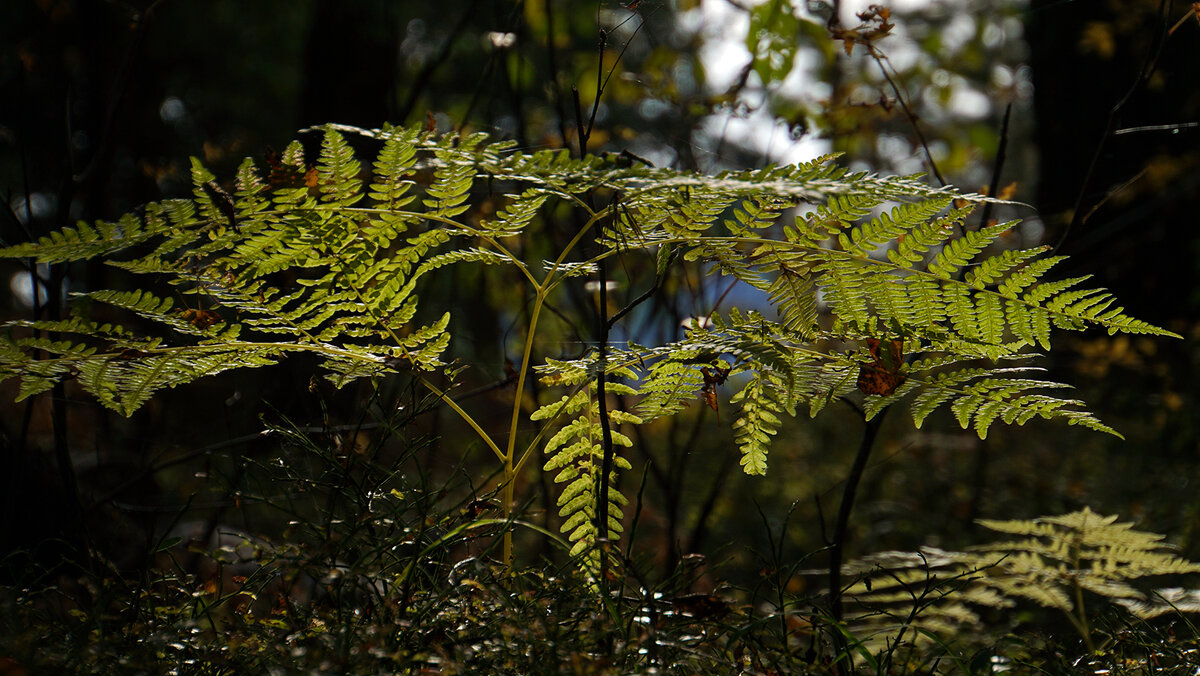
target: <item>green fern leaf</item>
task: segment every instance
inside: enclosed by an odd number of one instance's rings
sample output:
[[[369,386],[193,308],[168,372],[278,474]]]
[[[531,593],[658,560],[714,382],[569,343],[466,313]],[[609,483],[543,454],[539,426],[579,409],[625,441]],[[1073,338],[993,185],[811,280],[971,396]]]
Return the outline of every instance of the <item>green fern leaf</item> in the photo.
[[[943,279],[951,279],[954,273],[967,264],[985,248],[993,242],[1004,232],[1012,228],[1016,224],[1009,222],[985,227],[975,231],[968,231],[960,238],[949,241],[928,266],[930,272]]]
[[[743,388],[731,398],[731,403],[741,405],[739,415],[733,425],[736,442],[742,455],[740,463],[747,474],[762,475],[766,473],[768,451],[772,436],[778,433],[782,423],[779,417],[788,407],[786,399],[787,389],[780,378],[771,372],[757,372]]]

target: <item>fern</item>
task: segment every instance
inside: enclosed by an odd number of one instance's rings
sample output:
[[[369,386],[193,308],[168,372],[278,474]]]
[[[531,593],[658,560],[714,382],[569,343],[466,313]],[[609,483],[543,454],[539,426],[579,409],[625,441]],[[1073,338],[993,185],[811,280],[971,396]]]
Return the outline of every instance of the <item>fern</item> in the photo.
[[[776,374],[768,372],[755,374],[748,384],[731,399],[731,403],[741,404],[741,412],[734,424],[735,437],[742,455],[741,464],[745,472],[752,475],[764,475],[767,469],[767,451],[772,436],[777,433],[782,424],[780,417],[786,406],[787,389]]]
[[[1085,599],[1090,596],[1125,608],[1139,618],[1148,619],[1171,612],[1200,612],[1200,591],[1176,588],[1150,589],[1135,584],[1144,578],[1200,574],[1200,564],[1177,557],[1159,534],[1134,530],[1131,524],[1084,509],[1072,513],[1035,519],[1002,521],[980,520],[984,528],[1015,537],[955,552],[926,547],[917,552],[886,552],[865,557],[844,566],[843,573],[856,579],[845,595],[860,612],[848,621],[861,632],[893,637],[904,619],[919,618],[915,625],[936,635],[953,636],[978,623],[981,609],[1011,609],[1025,602],[1063,611],[1094,652]],[[877,651],[886,646],[872,644]]]
[[[1074,399],[1056,397],[1063,385],[1034,378],[1010,363],[1051,347],[1054,329],[1175,335],[1126,315],[1109,293],[1083,286],[1087,278],[1045,279],[1060,257],[1006,247],[1003,235],[1012,224],[964,229],[972,204],[990,199],[927,186],[918,178],[851,174],[826,157],[793,166],[701,176],[667,169],[617,166],[595,157],[572,159],[565,151],[513,152],[511,143],[489,143],[482,134],[440,137],[413,129],[366,130],[328,125],[314,162],[295,141],[266,172],[243,161],[229,195],[197,160],[192,167],[192,198],[151,204],[112,223],[78,224],[32,242],[0,249],[0,257],[59,263],[99,259],[140,279],[122,291],[94,291],[76,297],[74,317],[56,322],[10,322],[0,343],[0,377],[19,379],[19,397],[29,397],[73,376],[105,406],[128,415],[155,393],[227,369],[261,367],[300,352],[315,355],[327,378],[338,385],[407,371],[460,414],[505,467],[506,510],[513,504],[513,479],[539,441],[517,448],[524,390],[543,310],[562,286],[594,272],[600,259],[643,255],[656,246],[655,279],[661,285],[683,265],[730,278],[758,291],[776,316],[732,309],[675,341],[655,346],[611,346],[608,371],[628,380],[611,391],[635,400],[635,414],[613,410],[600,422],[594,399],[595,353],[575,363],[548,361],[543,375],[570,393],[539,411],[545,450],[572,496],[560,505],[579,552],[618,531],[619,519],[597,530],[587,516],[601,497],[618,516],[621,495],[597,496],[597,431],[626,424],[677,414],[698,398],[716,408],[726,376],[743,373],[733,425],[746,472],[766,472],[771,439],[799,406],[814,416],[839,397],[859,397],[868,416],[906,399],[918,426],[942,406],[982,437],[996,421],[1017,425],[1041,417],[1115,434]],[[505,449],[424,374],[445,368],[442,356],[451,343],[449,313],[422,305],[421,284],[454,265],[511,267],[527,286],[531,310]],[[556,253],[530,247],[546,213],[575,208],[581,225]],[[356,158],[344,134],[375,137],[381,148],[374,158]],[[882,367],[870,341],[901,345],[901,357]],[[600,249],[585,259],[578,249],[589,233]],[[880,376],[888,387],[863,388],[863,373]]]
[[[570,418],[546,443],[544,451],[549,457],[543,467],[546,472],[555,472],[554,483],[565,484],[557,502],[563,522],[561,528],[572,544],[570,556],[581,557],[592,574],[599,570],[600,552],[596,545],[600,539],[618,540],[623,528],[621,521],[627,500],[617,487],[617,470],[628,470],[632,465],[618,453],[615,458],[608,496],[598,496],[604,451],[595,380],[589,378],[589,372],[575,364],[551,361],[544,370],[548,384],[580,384],[575,393],[540,407],[529,418],[535,421]],[[613,446],[625,448],[632,447],[632,440],[617,429],[622,424],[639,424],[644,422],[639,416],[610,408],[607,414]],[[605,389],[612,395],[632,395],[637,391],[622,383],[608,382]],[[596,523],[599,500],[608,500],[608,523],[602,526]],[[617,367],[609,375],[631,377],[633,372]]]

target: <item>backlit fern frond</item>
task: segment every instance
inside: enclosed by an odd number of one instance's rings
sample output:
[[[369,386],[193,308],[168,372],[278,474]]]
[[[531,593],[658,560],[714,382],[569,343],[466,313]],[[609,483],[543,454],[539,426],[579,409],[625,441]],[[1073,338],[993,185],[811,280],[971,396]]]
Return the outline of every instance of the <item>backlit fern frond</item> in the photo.
[[[782,424],[780,417],[789,409],[788,390],[782,378],[772,371],[755,372],[747,384],[731,398],[731,403],[740,405],[740,412],[733,425],[735,438],[742,456],[740,463],[747,474],[762,475],[767,471],[767,454],[771,437],[777,433]]]
[[[631,469],[629,461],[618,452],[614,454],[612,472],[607,496],[600,496],[602,466],[604,455],[603,434],[594,380],[587,380],[585,386],[577,388],[574,393],[540,407],[530,416],[531,420],[540,421],[567,418],[567,422],[545,443],[544,452],[548,458],[543,467],[546,472],[554,472],[554,483],[565,484],[557,501],[562,530],[572,544],[571,556],[582,556],[589,571],[598,570],[601,554],[597,546],[601,538],[618,540],[623,529],[621,522],[627,500],[617,486],[618,471]],[[642,418],[610,407],[608,413],[609,431],[614,449],[632,447],[632,440],[618,430],[621,424],[641,424]],[[602,535],[597,527],[598,502],[601,498],[608,501],[608,522]],[[610,395],[630,395],[636,393],[632,387],[616,382],[608,382],[605,387]],[[618,368],[614,375],[633,374]],[[552,383],[561,383],[563,379],[552,379]]]
[[[912,203],[901,204],[858,226],[839,234],[838,241],[843,251],[853,256],[865,256],[870,254],[878,247],[908,234],[916,225],[931,221],[950,204],[951,198],[945,197]]]
[[[735,434],[747,472],[764,473],[770,440],[797,406],[815,415],[838,398],[856,398],[868,416],[909,398],[917,425],[942,406],[982,437],[997,420],[1012,425],[1043,417],[1113,433],[1075,400],[1053,396],[1062,386],[1007,367],[1035,346],[1049,350],[1054,329],[1175,335],[1125,314],[1108,292],[1084,287],[1087,277],[1046,279],[1060,257],[1012,246],[1011,223],[967,228],[971,205],[992,199],[929,186],[918,178],[849,173],[827,156],[793,166],[702,175],[588,157],[576,159],[563,149],[521,153],[478,134],[437,136],[416,128],[368,130],[327,125],[315,159],[294,141],[263,172],[247,159],[226,188],[198,161],[193,162],[191,199],[162,201],[110,223],[78,224],[32,242],[0,249],[0,256],[53,264],[100,259],[136,279],[117,290],[91,290],[77,297],[73,317],[55,322],[10,322],[0,340],[0,376],[20,379],[20,397],[31,396],[73,376],[105,405],[128,415],[154,393],[223,370],[264,366],[296,353],[311,354],[334,384],[408,371],[465,418],[510,472],[521,466],[514,450],[527,391],[517,392],[505,451],[421,373],[441,368],[450,340],[450,313],[422,305],[422,285],[450,266],[511,265],[520,284],[508,298],[530,308],[524,356],[545,353],[534,318],[557,312],[559,293],[600,269],[599,261],[656,252],[653,287],[642,298],[679,287],[677,275],[720,275],[740,283],[739,295],[758,294],[760,312],[727,307],[658,346],[606,345],[609,394],[636,399],[637,416],[609,408],[607,424],[618,447],[626,443],[617,426],[678,413],[693,399],[715,408],[727,377],[737,377]],[[568,363],[550,354],[540,373],[568,393],[558,404],[538,409],[551,463],[571,492],[561,504],[575,546],[586,550],[601,537],[587,515],[603,498],[619,526],[621,493],[597,496],[599,409],[595,399],[596,353]],[[343,135],[351,133],[371,137],[379,148],[374,157],[358,158]],[[577,230],[543,237],[547,218],[570,210]],[[640,266],[613,265],[606,274],[635,270]],[[521,363],[520,383],[533,364]]]
[[[274,346],[229,343],[218,346],[198,346],[185,350],[161,350],[135,356],[125,352],[103,358],[80,359],[76,364],[80,384],[95,396],[102,405],[127,416],[131,415],[160,390],[190,383],[203,377],[239,368],[254,368],[275,364],[284,351]]]
[[[22,243],[4,249],[4,256],[10,258],[31,258],[40,263],[55,263],[90,259],[105,256],[151,240],[177,227],[191,226],[196,222],[193,203],[182,199],[147,206],[144,219],[128,213],[116,222],[99,221],[90,225],[81,221],[74,227],[67,227],[41,238],[36,242]]]
[[[1002,541],[972,548],[974,561],[995,561],[981,582],[999,593],[1023,596],[1032,582],[1059,590],[1067,600],[1053,605],[1083,617],[1083,609],[1074,607],[1072,600],[1076,588],[1113,600],[1141,600],[1151,598],[1144,592],[1131,585],[1130,581],[1148,577],[1200,573],[1200,565],[1176,556],[1160,535],[1133,530],[1132,524],[1118,522],[1116,516],[1101,515],[1085,509],[1064,515],[1030,520],[995,521],[981,520],[981,525],[995,531],[1026,537],[1013,541]]]
[[[813,339],[819,330],[819,309],[814,286],[815,282],[810,260],[771,247],[763,255],[762,271],[767,274],[773,274],[774,278],[766,288],[769,300],[777,309],[784,327],[802,338]]]
[[[675,359],[660,359],[649,370],[638,391],[641,397],[635,410],[641,418],[648,421],[656,418],[673,415],[685,409],[690,401],[695,400],[704,382],[700,366]],[[682,359],[694,358],[694,354]],[[717,361],[714,354],[713,364]]]
[[[435,368],[449,340],[446,316],[425,326],[410,326],[417,313],[416,283],[421,276],[452,262],[513,262],[491,248],[466,246],[439,254],[438,250],[473,229],[454,224],[450,219],[465,210],[478,158],[498,158],[481,147],[482,137],[432,139],[412,130],[386,129],[382,150],[373,165],[369,188],[364,188],[362,165],[339,132],[329,129],[314,167],[310,168],[299,143],[290,144],[265,179],[248,159],[239,167],[233,197],[218,188],[210,171],[193,161],[193,199],[156,203],[115,223],[81,224],[34,242],[4,249],[0,255],[57,263],[100,257],[128,272],[164,279],[181,293],[197,297],[199,308],[187,307],[147,290],[90,292],[82,298],[117,309],[158,329],[158,335],[130,326],[121,341],[94,325],[9,325],[16,334],[6,343],[3,373],[24,378],[26,396],[73,374],[107,406],[129,414],[153,392],[230,368],[262,366],[297,350],[323,355],[336,382],[385,373],[396,358],[420,369]],[[414,177],[420,157],[444,164],[424,191],[428,214],[404,211],[416,198]],[[34,352],[45,347],[21,331],[50,331],[76,342],[58,340],[48,359],[71,357],[69,367],[35,363]],[[512,207],[525,214],[531,205],[517,198]],[[117,361],[108,350],[119,347],[127,353]],[[423,230],[417,230],[426,218],[441,219]],[[292,278],[282,286],[276,276],[286,271]]]

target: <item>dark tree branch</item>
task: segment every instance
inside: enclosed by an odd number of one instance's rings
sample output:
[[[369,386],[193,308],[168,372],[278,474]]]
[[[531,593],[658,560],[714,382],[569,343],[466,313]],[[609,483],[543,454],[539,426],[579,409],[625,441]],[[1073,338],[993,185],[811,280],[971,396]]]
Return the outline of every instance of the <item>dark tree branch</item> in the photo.
[[[830,615],[835,624],[840,624],[843,618],[841,569],[848,535],[849,521],[857,490],[868,462],[871,451],[885,415],[888,409],[884,408],[873,418],[865,423],[864,433],[843,490],[843,495],[839,508],[832,542],[830,546],[830,559],[828,573]],[[833,632],[834,642],[839,654],[844,654],[847,661],[838,661],[839,672],[845,674],[852,673],[853,669],[849,662],[850,656],[839,628],[835,627]]]
[[[554,38],[554,7],[556,0],[545,0],[544,5],[546,14],[547,34],[547,57],[554,98],[553,102],[558,116],[557,123],[563,147],[569,148],[566,123],[566,112],[563,105],[563,94],[559,83],[557,57],[557,51]]]
[[[1001,132],[998,145],[997,154],[994,161],[992,173],[992,178],[989,188],[989,196],[995,197],[999,190],[1000,178],[1006,158],[1006,152],[1009,135],[1009,127],[1012,108],[1011,101],[1006,107],[1001,126]],[[988,201],[984,206],[980,220],[980,227],[986,227],[990,219],[995,203]]]

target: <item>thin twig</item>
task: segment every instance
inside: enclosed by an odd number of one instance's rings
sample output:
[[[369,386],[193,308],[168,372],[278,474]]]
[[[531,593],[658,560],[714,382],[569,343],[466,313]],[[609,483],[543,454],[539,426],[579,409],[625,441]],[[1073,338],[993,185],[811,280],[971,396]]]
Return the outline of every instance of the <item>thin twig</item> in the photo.
[[[598,413],[600,421],[603,451],[598,494],[596,498],[597,543],[600,547],[600,579],[602,585],[606,585],[608,563],[609,503],[610,478],[614,461],[614,453],[611,423],[608,417],[608,408],[606,384],[607,356],[607,346],[610,326],[607,316],[607,281],[607,258],[601,258],[598,264],[600,281],[597,308],[597,324],[599,336],[598,353],[597,395]],[[581,153],[586,141],[581,141]]]
[[[1200,128],[1200,122],[1182,123],[1138,126],[1119,129],[1113,132],[1113,135],[1123,135],[1127,134],[1154,131],[1167,131],[1176,132],[1183,129],[1187,129]]]
[[[946,186],[947,182],[938,167],[931,153],[928,143],[918,122],[918,118],[913,112],[899,86],[883,63],[888,59],[871,44],[866,44],[868,52],[876,62],[886,80],[891,87],[906,116],[913,128],[924,151],[931,169],[941,186]]]
[[[1167,11],[1170,4],[1167,0],[1161,0],[1159,14],[1162,20],[1164,30],[1156,33],[1154,43],[1138,75],[1123,97],[1112,107],[1107,118],[1103,132],[1097,144],[1072,209],[1072,218],[1060,236],[1051,253],[1056,254],[1066,240],[1073,228],[1082,222],[1081,210],[1094,174],[1109,139],[1113,134],[1117,116],[1138,89],[1147,82],[1155,70],[1167,37],[1166,29]]]
[[[1104,197],[1095,204],[1089,210],[1079,221],[1080,225],[1084,224],[1101,208],[1117,195],[1136,182],[1145,176],[1150,167],[1145,167],[1132,177],[1107,192]]]

